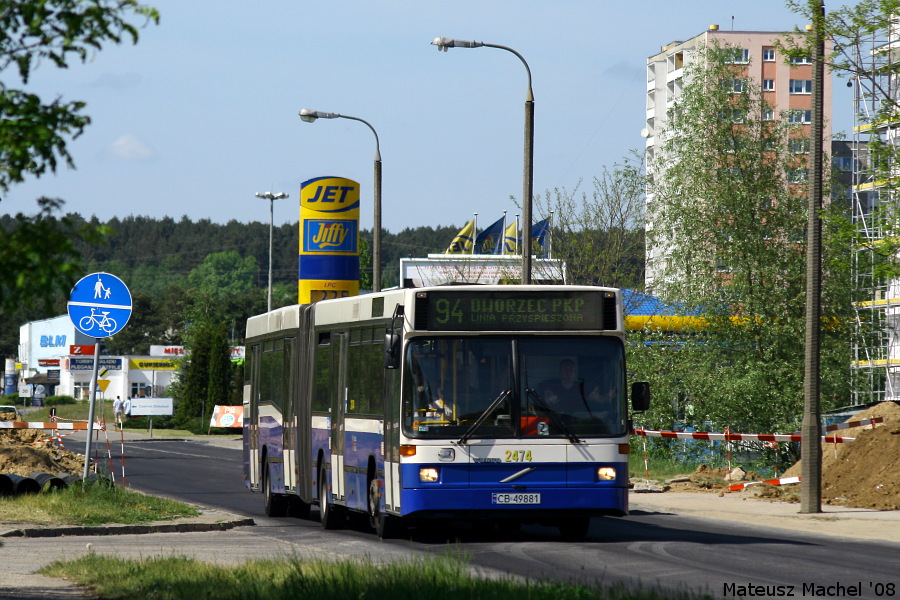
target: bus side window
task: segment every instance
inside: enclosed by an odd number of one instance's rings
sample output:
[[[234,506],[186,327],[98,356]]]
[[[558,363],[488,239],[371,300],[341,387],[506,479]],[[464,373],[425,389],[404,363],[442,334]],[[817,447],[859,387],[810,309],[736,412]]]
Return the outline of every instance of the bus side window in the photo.
[[[316,351],[314,369],[314,393],[312,411],[320,413],[327,413],[331,404],[331,377],[332,347],[330,341],[330,336],[328,333],[320,334],[319,341]]]
[[[368,414],[368,401],[367,392],[368,386],[367,375],[365,371],[364,352],[365,346],[364,333],[371,337],[370,330],[354,329],[350,335],[350,345],[348,355],[348,377],[347,414]]]

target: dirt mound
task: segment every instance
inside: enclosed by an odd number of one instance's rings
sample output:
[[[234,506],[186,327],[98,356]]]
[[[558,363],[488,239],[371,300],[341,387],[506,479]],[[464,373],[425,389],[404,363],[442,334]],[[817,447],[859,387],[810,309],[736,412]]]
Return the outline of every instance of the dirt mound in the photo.
[[[883,402],[853,416],[849,421],[856,421],[879,417],[884,418],[884,422],[875,427],[865,426],[835,431],[839,436],[856,437],[855,441],[839,444],[823,444],[822,465],[822,498],[825,503],[844,506],[885,510],[900,510],[900,404],[892,402]],[[801,475],[801,465],[799,461],[784,473],[784,477]]]
[[[56,447],[55,442],[41,441],[50,438],[42,429],[1,429],[0,434],[0,474],[12,474],[27,476],[36,471],[41,471],[53,474],[80,474],[83,470],[84,456]],[[0,416],[0,420],[14,420],[3,417],[9,413]]]

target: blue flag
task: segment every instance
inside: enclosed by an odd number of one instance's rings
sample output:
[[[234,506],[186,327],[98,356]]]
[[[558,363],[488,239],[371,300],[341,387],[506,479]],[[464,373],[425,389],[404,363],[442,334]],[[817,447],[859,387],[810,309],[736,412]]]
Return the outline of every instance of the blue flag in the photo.
[[[545,258],[549,257],[550,249],[550,227],[549,218],[541,220],[532,227],[531,238],[532,250],[538,258]]]
[[[549,218],[540,221],[532,226],[531,235],[531,248],[532,254],[539,258],[549,258],[550,252],[550,227]],[[521,244],[521,235],[518,240]]]
[[[502,254],[502,249],[504,226],[504,218],[502,218],[482,231],[476,238],[475,245],[474,254]]]

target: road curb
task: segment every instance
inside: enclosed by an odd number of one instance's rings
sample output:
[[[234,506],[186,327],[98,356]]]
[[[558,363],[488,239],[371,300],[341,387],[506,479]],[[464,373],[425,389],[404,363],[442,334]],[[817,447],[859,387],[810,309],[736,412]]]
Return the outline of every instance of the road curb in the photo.
[[[17,537],[27,537],[31,538],[46,537],[76,536],[123,535],[157,533],[179,533],[224,531],[243,526],[253,526],[256,522],[251,518],[236,518],[231,520],[196,522],[164,523],[144,525],[110,525],[92,526],[24,527],[0,532],[0,538]]]

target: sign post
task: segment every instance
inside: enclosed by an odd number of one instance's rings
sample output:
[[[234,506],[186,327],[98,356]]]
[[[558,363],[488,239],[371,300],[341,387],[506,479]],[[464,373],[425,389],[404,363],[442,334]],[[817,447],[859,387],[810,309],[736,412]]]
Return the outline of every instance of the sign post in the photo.
[[[112,336],[123,328],[130,318],[132,310],[132,297],[126,285],[116,276],[102,272],[89,274],[77,282],[71,291],[68,306],[68,313],[75,328],[86,335],[95,338],[93,372],[92,374],[88,423],[90,428],[87,434],[83,480],[87,479],[89,469],[99,365],[100,345],[100,338]]]

